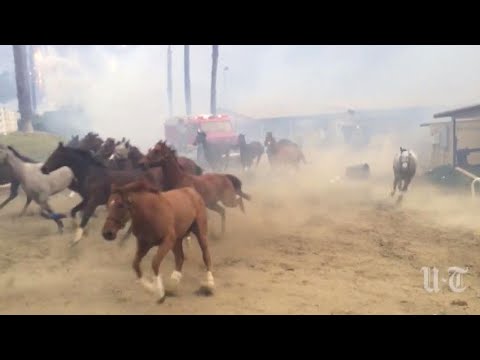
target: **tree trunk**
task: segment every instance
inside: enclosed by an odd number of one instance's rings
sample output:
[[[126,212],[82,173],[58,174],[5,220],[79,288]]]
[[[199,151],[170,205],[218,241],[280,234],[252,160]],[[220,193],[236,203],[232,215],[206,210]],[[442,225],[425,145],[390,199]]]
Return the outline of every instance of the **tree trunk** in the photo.
[[[20,114],[20,119],[18,123],[19,132],[33,132],[33,128],[32,124],[33,114],[30,91],[29,73],[27,65],[27,58],[26,45],[13,45],[13,51],[15,67],[15,71],[17,91],[18,106]]]
[[[36,89],[37,83],[37,74],[36,70],[35,57],[34,58],[36,48],[34,45],[30,45],[29,48],[28,61],[29,59],[29,67],[30,77],[29,75],[31,93],[32,109],[34,114],[36,113],[37,107],[37,93]]]
[[[189,45],[184,45],[184,80],[185,94],[186,112],[189,117],[191,114],[191,98],[190,77],[190,65],[189,56],[190,52],[189,49]]]
[[[167,57],[167,90],[168,100],[169,114],[169,118],[172,118],[173,114],[173,104],[172,83],[172,52],[171,45],[168,46]]]
[[[218,51],[219,46],[217,45],[212,45],[212,62],[211,83],[211,97],[210,112],[214,115],[216,115],[217,111],[216,106],[216,87],[217,69],[218,61],[219,49]]]

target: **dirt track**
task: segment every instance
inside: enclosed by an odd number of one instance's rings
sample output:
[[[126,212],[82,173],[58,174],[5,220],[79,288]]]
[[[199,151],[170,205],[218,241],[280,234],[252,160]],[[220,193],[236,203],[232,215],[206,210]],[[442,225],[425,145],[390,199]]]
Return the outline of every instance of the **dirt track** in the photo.
[[[475,228],[477,222],[471,211],[478,211],[479,205],[471,203],[469,198],[442,194],[416,181],[401,207],[395,207],[390,195],[390,177],[379,177],[366,184],[342,183],[330,184],[328,176],[308,164],[299,180],[290,175],[279,177],[269,176],[265,165],[254,178],[244,178],[244,189],[253,195],[253,201],[246,204],[247,216],[237,209],[227,210],[227,235],[225,239],[210,241],[217,289],[213,296],[205,297],[194,294],[205,275],[200,253],[194,238],[184,268],[184,275],[177,296],[168,298],[161,306],[137,284],[131,266],[134,250],[134,237],[121,249],[117,243],[104,241],[99,232],[105,215],[103,207],[90,223],[89,236],[73,249],[67,246],[73,234],[67,219],[65,235],[56,234],[56,225],[38,216],[36,205],[32,204],[29,215],[22,219],[16,217],[24,203],[23,196],[0,212],[0,314],[332,314],[448,314],[480,312],[480,283],[478,279],[480,240]],[[447,278],[446,271],[449,266],[469,267],[469,273],[463,278],[467,289],[461,293],[452,293],[442,281],[440,293],[430,294],[423,289],[422,266],[436,266],[440,271],[440,278]],[[78,199],[70,199],[62,194],[55,197],[52,205],[59,211],[67,211]],[[170,253],[161,268],[164,279],[168,279],[173,267],[173,257]],[[143,269],[150,277],[152,250],[142,263]],[[220,224],[215,214],[211,213],[211,231],[217,232]]]

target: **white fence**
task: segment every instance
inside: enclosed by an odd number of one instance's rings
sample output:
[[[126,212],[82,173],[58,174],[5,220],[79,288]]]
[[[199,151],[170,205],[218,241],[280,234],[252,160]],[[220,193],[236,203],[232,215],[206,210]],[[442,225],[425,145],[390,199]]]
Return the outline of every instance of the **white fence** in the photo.
[[[18,122],[19,116],[18,112],[9,110],[5,108],[0,108],[0,134],[1,134],[5,135],[10,133],[15,132],[18,130]]]

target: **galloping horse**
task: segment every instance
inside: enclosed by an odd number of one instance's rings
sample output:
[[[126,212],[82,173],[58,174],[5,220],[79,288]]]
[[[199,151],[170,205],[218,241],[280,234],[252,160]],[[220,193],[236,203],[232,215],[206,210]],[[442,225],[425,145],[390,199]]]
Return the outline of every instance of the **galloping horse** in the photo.
[[[245,138],[245,134],[240,134],[238,137],[238,141],[240,152],[240,159],[243,170],[251,168],[253,162],[256,158],[256,166],[258,166],[261,158],[265,151],[264,148],[260,142],[256,141],[251,142],[247,144]]]
[[[392,198],[395,194],[397,187],[401,193],[399,197],[397,202],[401,201],[404,193],[408,190],[408,187],[414,177],[416,173],[417,163],[418,162],[416,154],[412,151],[400,147],[400,152],[395,155],[393,162],[394,181],[393,182],[393,190],[391,193]]]
[[[305,164],[306,161],[302,151],[296,144],[286,139],[282,139],[277,142],[270,131],[266,136],[264,144],[267,148],[267,155],[271,166],[283,164],[287,164],[292,166],[298,170],[299,164],[301,160]]]
[[[177,160],[176,152],[164,142],[160,142],[152,149],[151,149],[141,163],[146,167],[152,167],[159,166],[163,169],[165,190],[186,187],[193,187],[202,197],[207,207],[220,215],[222,221],[221,226],[222,236],[225,232],[225,209],[219,203],[232,208],[239,206],[241,211],[245,213],[243,199],[250,200],[250,195],[246,194],[242,191],[242,183],[235,175],[210,173],[197,176],[186,173]]]
[[[140,180],[121,187],[113,184],[108,202],[108,216],[103,226],[102,233],[104,239],[110,241],[114,240],[119,229],[123,228],[129,219],[131,219],[133,233],[137,239],[137,248],[135,257],[132,265],[138,280],[146,289],[155,293],[158,297],[158,303],[162,303],[165,298],[165,291],[160,270],[160,265],[167,254],[172,250],[175,257],[175,269],[171,275],[171,279],[178,285],[182,277],[182,267],[184,262],[183,239],[192,231],[196,236],[202,252],[207,274],[205,289],[212,291],[214,287],[214,281],[207,237],[208,228],[205,204],[200,195],[193,188],[184,188],[161,193],[145,181]],[[140,267],[141,261],[153,246],[158,246],[158,250],[152,261],[152,268],[156,278],[154,283],[144,278]]]
[[[60,167],[55,171],[45,176],[40,170],[42,163],[36,163],[24,162],[13,147],[9,146],[6,148],[0,148],[0,161],[7,163],[11,168],[13,175],[19,180],[27,198],[25,205],[19,216],[23,216],[33,199],[40,207],[42,216],[48,219],[52,219],[56,222],[59,232],[63,232],[63,225],[61,218],[66,216],[57,214],[54,212],[48,202],[50,196],[54,195],[66,189],[71,185],[74,178],[73,172],[67,167]]]
[[[79,188],[79,194],[83,200],[71,210],[71,216],[74,221],[77,212],[82,210],[82,219],[80,225],[77,229],[72,245],[76,244],[82,237],[86,226],[90,218],[98,206],[106,205],[112,184],[124,185],[145,176],[151,184],[161,191],[163,188],[163,174],[160,168],[152,169],[145,172],[139,169],[125,171],[108,169],[104,164],[95,159],[91,153],[84,150],[65,147],[61,141],[57,148],[46,161],[41,170],[44,174],[48,174],[53,171],[61,167],[66,166],[72,170],[78,182]]]
[[[193,145],[202,147],[205,158],[208,164],[212,170],[216,171],[222,168],[226,169],[228,165],[230,155],[231,145],[226,143],[213,143],[207,140],[207,134],[203,131],[199,130],[195,139]]]
[[[10,191],[9,195],[0,205],[0,210],[2,209],[10,202],[18,196],[18,190],[21,184],[20,180],[16,176],[9,165],[3,162],[0,166],[0,185],[5,185],[10,184]],[[17,153],[17,157],[18,157],[23,161],[27,163],[39,163],[32,159]],[[4,145],[0,144],[0,149],[6,150],[6,147]]]

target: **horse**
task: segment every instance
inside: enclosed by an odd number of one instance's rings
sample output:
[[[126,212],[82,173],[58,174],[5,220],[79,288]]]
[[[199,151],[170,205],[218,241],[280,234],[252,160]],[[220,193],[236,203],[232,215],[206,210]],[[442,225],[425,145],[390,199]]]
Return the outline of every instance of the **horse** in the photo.
[[[247,144],[245,138],[245,134],[239,134],[238,139],[239,148],[240,152],[240,159],[243,169],[250,169],[254,160],[256,159],[256,166],[257,168],[261,158],[265,151],[264,148],[260,142],[256,141],[251,142]]]
[[[267,155],[271,166],[282,164],[287,164],[293,166],[297,171],[299,168],[299,163],[301,162],[306,163],[306,161],[302,151],[297,145],[289,140],[283,139],[277,142],[273,136],[271,132],[268,132],[265,140],[265,144],[267,148]]]
[[[175,150],[170,147],[164,142],[160,141],[154,148],[150,150],[141,163],[146,168],[152,168],[159,166],[163,169],[165,190],[170,190],[185,187],[193,187],[202,197],[208,209],[218,213],[221,217],[221,232],[223,236],[225,232],[225,209],[219,203],[231,208],[240,207],[241,211],[245,213],[243,199],[251,200],[251,196],[242,191],[242,183],[238,178],[230,174],[223,174],[209,173],[197,176],[186,173],[179,164]]]
[[[115,151],[116,142],[113,138],[109,137],[103,143],[100,148],[95,154],[95,158],[100,161],[105,162],[105,163],[111,158]]]
[[[412,150],[408,150],[400,146],[400,151],[394,156],[393,165],[394,178],[393,185],[393,189],[391,193],[392,198],[394,196],[397,188],[401,192],[398,198],[397,203],[401,202],[403,195],[408,189],[408,187],[415,175],[418,161],[416,154]]]
[[[43,164],[39,163],[32,163],[23,161],[13,147],[9,146],[6,148],[0,148],[0,161],[7,163],[11,168],[12,172],[16,178],[20,180],[21,185],[27,197],[26,203],[19,216],[22,217],[33,199],[41,208],[41,215],[46,218],[56,221],[59,233],[63,232],[63,224],[61,220],[65,215],[58,214],[54,212],[48,202],[49,197],[58,193],[68,188],[74,179],[73,172],[67,167],[60,167],[55,171],[45,176],[40,170]]]
[[[227,168],[229,160],[230,151],[232,147],[230,144],[224,143],[212,143],[207,140],[207,135],[204,131],[198,130],[197,135],[194,141],[193,146],[201,146],[203,149],[203,153],[208,164],[213,171],[219,170],[223,164],[223,170]]]
[[[154,292],[158,297],[158,303],[163,303],[165,299],[165,291],[160,270],[160,265],[169,251],[173,252],[175,259],[175,269],[171,275],[171,280],[178,286],[182,277],[182,269],[184,261],[183,240],[191,231],[195,234],[201,249],[207,274],[205,290],[214,291],[214,281],[207,237],[208,230],[206,208],[202,198],[192,187],[160,192],[142,179],[121,187],[112,185],[108,202],[108,216],[103,226],[102,233],[103,238],[108,241],[115,240],[118,230],[124,227],[127,221],[131,218],[133,233],[137,239],[137,249],[132,266],[137,276],[137,281],[150,291]],[[152,268],[156,278],[156,282],[150,282],[143,276],[140,264],[145,255],[153,246],[158,246],[158,250],[152,260]]]
[[[0,185],[5,185],[10,184],[10,191],[9,195],[0,205],[0,210],[4,208],[8,203],[15,199],[18,195],[18,190],[21,184],[20,180],[14,174],[11,167],[8,164],[4,163],[0,165]],[[23,161],[27,163],[37,163],[37,161],[17,153],[17,156]],[[4,145],[0,144],[0,149],[7,149]]]
[[[63,166],[67,166],[72,170],[79,185],[79,194],[82,198],[81,202],[71,209],[70,215],[74,222],[78,211],[82,210],[82,219],[71,245],[77,244],[83,236],[86,226],[97,207],[105,204],[106,206],[112,184],[123,185],[138,179],[144,177],[154,186],[163,191],[163,175],[162,170],[158,168],[145,171],[141,169],[137,169],[125,171],[108,169],[104,164],[95,159],[91,153],[87,151],[79,149],[75,149],[64,146],[62,142],[59,142],[58,146],[45,162],[41,168],[42,173],[48,174]]]

